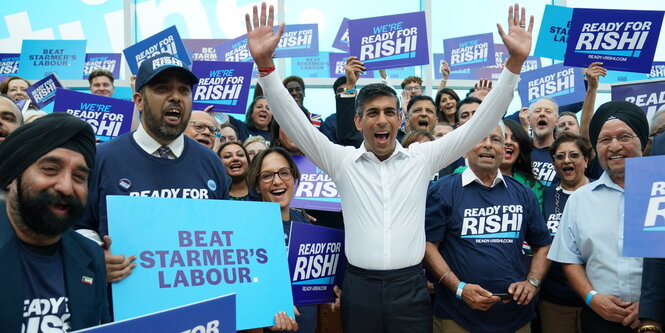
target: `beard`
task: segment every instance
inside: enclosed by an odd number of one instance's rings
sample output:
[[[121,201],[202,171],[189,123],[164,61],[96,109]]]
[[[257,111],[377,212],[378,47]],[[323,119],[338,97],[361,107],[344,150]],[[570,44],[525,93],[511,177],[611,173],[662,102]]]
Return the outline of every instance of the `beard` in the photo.
[[[189,121],[189,116],[186,120],[184,117],[185,115],[183,110],[181,122],[178,126],[174,127],[168,125],[154,115],[146,97],[144,94],[143,99],[144,103],[143,106],[143,110],[141,113],[141,117],[146,127],[155,135],[159,138],[166,141],[172,141],[174,140],[183,133],[187,126]]]
[[[85,204],[73,195],[69,196],[65,196],[56,192],[51,194],[48,189],[38,193],[34,194],[29,187],[23,185],[22,175],[17,178],[17,192],[15,198],[15,207],[20,217],[20,222],[16,225],[28,234],[51,237],[59,236],[76,223],[80,218],[84,212]],[[54,205],[63,205],[67,210],[66,214],[62,215],[58,215],[53,212],[51,208]]]

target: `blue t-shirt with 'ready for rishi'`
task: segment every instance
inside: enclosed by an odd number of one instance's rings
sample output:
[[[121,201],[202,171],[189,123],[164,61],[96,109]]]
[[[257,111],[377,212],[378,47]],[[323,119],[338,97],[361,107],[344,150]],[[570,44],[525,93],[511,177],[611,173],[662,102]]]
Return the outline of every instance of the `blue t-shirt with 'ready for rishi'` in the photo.
[[[559,178],[555,171],[552,156],[550,155],[549,148],[538,148],[534,147],[531,153],[532,165],[532,170],[535,178],[545,187],[553,186],[555,184],[559,181]]]
[[[453,273],[463,282],[476,284],[493,293],[507,293],[509,285],[526,279],[529,269],[522,253],[522,243],[526,240],[533,248],[549,245],[551,240],[534,194],[530,189],[510,177],[492,187],[487,187],[474,181],[462,188],[462,174],[453,174],[431,185],[428,191],[426,214],[426,241],[439,243],[439,251]],[[434,314],[441,319],[452,319],[464,328],[473,332],[513,332],[524,326],[535,317],[534,300],[528,306],[520,305],[515,302],[497,302],[487,311],[474,310],[461,300],[456,299],[454,293],[441,284],[436,284],[436,296],[434,304]]]

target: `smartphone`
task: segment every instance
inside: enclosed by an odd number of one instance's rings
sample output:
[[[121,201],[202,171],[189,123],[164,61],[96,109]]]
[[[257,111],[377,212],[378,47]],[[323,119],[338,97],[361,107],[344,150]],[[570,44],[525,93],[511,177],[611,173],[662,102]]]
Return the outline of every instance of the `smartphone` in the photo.
[[[508,293],[493,293],[493,296],[497,296],[500,297],[501,300],[512,301],[513,301],[513,295]]]

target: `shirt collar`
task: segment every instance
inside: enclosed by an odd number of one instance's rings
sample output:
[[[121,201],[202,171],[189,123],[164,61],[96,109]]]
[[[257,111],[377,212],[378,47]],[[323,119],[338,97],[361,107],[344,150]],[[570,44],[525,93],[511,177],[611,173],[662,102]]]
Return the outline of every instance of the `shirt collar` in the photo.
[[[462,172],[462,185],[463,187],[475,182],[486,187],[487,187],[476,175],[471,169],[472,168],[468,167]],[[501,182],[506,187],[508,187],[500,171],[501,170],[497,170],[497,174],[490,188],[495,186]]]
[[[624,192],[624,189],[622,188],[614,182],[612,180],[607,172],[608,171],[604,171],[600,178],[596,181],[591,184],[593,190],[597,190],[601,186],[617,190],[617,191]]]
[[[160,156],[156,152],[162,145],[155,140],[146,132],[141,123],[140,122],[137,130],[133,133],[133,137],[137,144],[147,153],[156,156]],[[184,149],[184,137],[181,133],[177,138],[167,145],[171,150],[172,154],[177,158],[181,156]]]
[[[362,157],[365,156],[371,160],[380,162],[374,153],[367,150],[365,146],[365,142],[364,139],[360,146],[356,151],[355,161],[356,161]],[[390,157],[385,161],[392,159],[397,155],[402,155],[409,156],[409,152],[407,148],[402,147],[399,141],[395,140],[396,143],[395,148]]]

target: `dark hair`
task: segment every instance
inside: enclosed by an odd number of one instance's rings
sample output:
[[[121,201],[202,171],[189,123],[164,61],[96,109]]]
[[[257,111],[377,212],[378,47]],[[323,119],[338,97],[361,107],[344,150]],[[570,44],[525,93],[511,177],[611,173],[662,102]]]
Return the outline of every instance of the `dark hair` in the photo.
[[[462,106],[466,104],[476,103],[481,104],[482,100],[476,97],[470,96],[472,97],[467,97],[463,99],[457,103],[455,118],[456,123],[460,122],[459,121],[459,111],[461,107]]]
[[[384,96],[391,97],[395,98],[396,105],[396,109],[399,110],[399,100],[396,93],[394,89],[385,84],[381,83],[375,83],[364,86],[360,91],[356,99],[356,113],[362,118],[363,114],[362,113],[364,105],[370,100],[376,97],[380,97]]]
[[[564,143],[569,142],[576,144],[582,154],[587,160],[589,164],[591,161],[592,148],[590,142],[586,139],[578,135],[573,134],[568,132],[563,132],[555,139],[549,150],[551,156],[554,156],[559,146]]]
[[[259,130],[256,126],[252,117],[254,109],[255,104],[261,99],[267,99],[263,96],[258,96],[254,98],[254,99],[250,104],[246,112],[245,123],[248,129]],[[271,122],[273,121],[271,118]],[[269,127],[270,129],[270,125],[269,123]]]
[[[303,92],[305,91],[305,85],[304,81],[301,77],[297,76],[289,76],[283,80],[283,84],[285,88],[287,84],[292,81],[296,81],[301,87]]]
[[[442,96],[443,93],[450,95],[458,104],[460,100],[460,99],[458,95],[453,89],[449,88],[443,88],[438,91],[434,99],[437,112],[437,115],[440,120],[445,120],[447,123],[447,118],[446,116],[440,108],[440,104]],[[451,124],[449,125],[453,125],[455,124]]]
[[[289,166],[292,170],[293,176],[295,180],[294,185],[294,191],[300,178],[300,172],[294,160],[290,154],[284,149],[280,147],[271,147],[258,153],[254,158],[250,164],[246,179],[250,189],[254,189],[258,188],[259,179],[258,179],[261,172],[261,166],[265,157],[269,154],[274,153],[278,153],[287,160]]]
[[[436,139],[433,135],[426,131],[422,130],[417,130],[415,131],[411,131],[410,133],[403,137],[401,144],[403,147],[407,147],[411,145],[412,143],[417,142],[424,137],[426,137],[430,139],[430,141],[434,141]]]
[[[234,144],[239,146],[242,148],[246,155],[248,164],[249,164],[249,160],[247,151],[241,142],[233,141],[223,143],[217,150],[216,153],[221,159],[220,153],[221,155],[222,150],[226,147]]]
[[[404,89],[407,84],[414,82],[422,86],[422,82],[423,82],[421,78],[416,76],[409,76],[403,80],[401,84],[401,88]]]
[[[430,101],[434,106],[436,106],[434,100],[430,97],[426,95],[420,95],[416,96],[412,96],[407,105],[407,114],[411,108],[416,102],[424,100]]]
[[[89,84],[92,84],[92,80],[96,77],[105,76],[110,79],[109,80],[113,86],[114,81],[114,77],[112,73],[105,69],[100,69],[102,68],[94,70],[89,74],[88,78]]]
[[[347,83],[347,79],[346,76],[341,76],[336,79],[333,84],[333,89],[335,93],[336,95],[338,87]]]
[[[220,127],[220,132],[221,134],[221,130],[227,127],[233,129],[236,134],[237,139],[239,139],[238,136],[239,134],[237,128],[233,125],[229,123],[225,123],[227,124],[222,124]]]
[[[512,119],[504,118],[503,121],[505,126],[510,129],[519,147],[520,152],[512,167],[513,171],[521,174],[526,177],[529,184],[531,186],[537,181],[533,174],[531,154],[533,147],[532,141],[529,136],[524,130],[520,124]]]
[[[7,78],[1,83],[0,84],[0,94],[2,94],[6,95],[8,91],[9,87],[9,83],[14,80],[21,80],[25,82],[29,86],[32,84],[27,80],[21,77],[17,76],[11,76]]]

